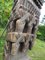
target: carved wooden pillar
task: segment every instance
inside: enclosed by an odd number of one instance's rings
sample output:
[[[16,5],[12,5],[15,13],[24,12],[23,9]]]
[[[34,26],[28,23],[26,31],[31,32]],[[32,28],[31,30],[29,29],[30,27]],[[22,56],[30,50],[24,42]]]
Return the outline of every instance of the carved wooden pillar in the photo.
[[[11,21],[9,25],[7,34],[5,47],[4,50],[4,60],[31,60],[26,56],[26,52],[28,51],[29,48],[31,50],[35,37],[38,26],[39,17],[40,13],[40,10],[41,4],[39,4],[39,2],[40,1],[36,0],[36,2],[32,0],[14,0],[14,5],[12,9],[11,15],[9,20]],[[38,1],[38,4],[35,3],[37,3]]]

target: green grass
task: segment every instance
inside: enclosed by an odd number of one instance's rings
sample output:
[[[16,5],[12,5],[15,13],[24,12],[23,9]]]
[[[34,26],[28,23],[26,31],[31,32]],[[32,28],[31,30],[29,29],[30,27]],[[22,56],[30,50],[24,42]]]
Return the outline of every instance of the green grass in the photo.
[[[45,60],[45,42],[38,39],[35,41],[35,43],[31,51],[28,51],[29,58],[30,56],[32,59],[33,60]]]

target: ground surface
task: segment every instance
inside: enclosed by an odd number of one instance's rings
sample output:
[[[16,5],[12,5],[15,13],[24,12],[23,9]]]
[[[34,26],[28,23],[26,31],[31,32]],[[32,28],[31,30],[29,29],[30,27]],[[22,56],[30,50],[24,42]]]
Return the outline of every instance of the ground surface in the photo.
[[[26,54],[22,53],[18,53],[14,56],[10,56],[12,57],[8,60],[31,60],[31,58],[29,58]]]

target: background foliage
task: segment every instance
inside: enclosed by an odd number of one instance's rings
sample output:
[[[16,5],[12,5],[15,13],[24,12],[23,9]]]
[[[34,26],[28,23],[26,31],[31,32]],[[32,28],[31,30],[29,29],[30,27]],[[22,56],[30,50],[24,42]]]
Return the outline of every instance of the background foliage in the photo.
[[[12,9],[13,0],[0,0],[0,26],[5,27],[6,24],[9,18],[11,9]]]

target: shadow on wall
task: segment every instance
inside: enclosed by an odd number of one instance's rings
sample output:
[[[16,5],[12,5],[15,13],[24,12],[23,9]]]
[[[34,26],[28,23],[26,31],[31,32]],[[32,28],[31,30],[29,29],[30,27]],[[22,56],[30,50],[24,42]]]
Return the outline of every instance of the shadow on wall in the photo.
[[[43,41],[45,41],[45,26],[39,26],[37,34],[37,38]]]

